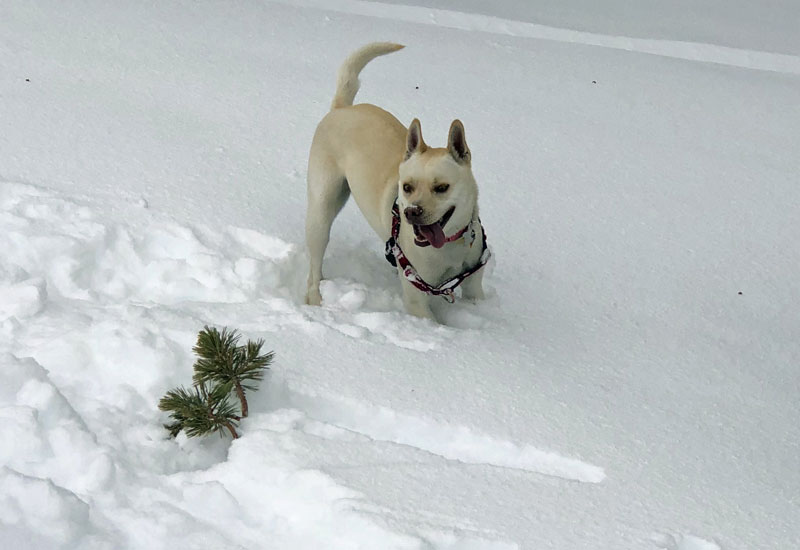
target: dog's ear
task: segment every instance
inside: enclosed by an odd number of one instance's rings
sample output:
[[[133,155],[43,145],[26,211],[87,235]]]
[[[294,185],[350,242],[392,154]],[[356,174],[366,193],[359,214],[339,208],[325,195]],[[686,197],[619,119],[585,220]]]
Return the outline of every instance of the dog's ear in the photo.
[[[415,153],[422,153],[427,150],[427,146],[422,138],[421,127],[419,120],[415,118],[409,127],[407,135],[405,159],[410,158]]]
[[[452,157],[460,164],[469,164],[471,160],[471,153],[466,141],[464,127],[460,120],[456,119],[452,123],[449,131],[447,148]]]

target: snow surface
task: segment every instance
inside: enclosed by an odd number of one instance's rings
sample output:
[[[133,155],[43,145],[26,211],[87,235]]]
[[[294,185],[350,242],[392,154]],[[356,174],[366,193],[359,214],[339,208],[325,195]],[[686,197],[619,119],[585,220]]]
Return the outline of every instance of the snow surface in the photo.
[[[0,538],[5,548],[58,549],[541,549],[787,550],[800,547],[800,277],[800,185],[800,11],[794,2],[610,2],[606,11],[585,0],[487,3],[419,0],[410,5],[358,1],[107,3],[8,0],[0,6],[0,478]],[[309,141],[332,96],[335,71],[348,52],[370,40],[395,40],[409,47],[367,67],[358,99],[380,104],[405,121],[420,117],[428,143],[441,144],[453,117],[464,121],[482,194],[481,211],[495,259],[486,278],[488,299],[480,304],[439,304],[440,326],[404,314],[397,281],[369,228],[351,204],[336,222],[327,256],[322,309],[301,305],[307,265],[303,250],[304,174]],[[249,338],[263,337],[278,358],[237,439],[169,440],[156,402],[167,389],[190,380],[194,337],[204,324],[237,327]]]

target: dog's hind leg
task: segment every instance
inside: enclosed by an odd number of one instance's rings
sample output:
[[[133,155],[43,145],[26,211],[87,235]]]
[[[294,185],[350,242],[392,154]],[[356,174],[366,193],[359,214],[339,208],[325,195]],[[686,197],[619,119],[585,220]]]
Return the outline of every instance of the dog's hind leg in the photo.
[[[308,200],[306,220],[306,242],[310,263],[306,297],[306,303],[310,305],[321,305],[321,296],[319,287],[322,277],[322,266],[324,254],[329,241],[332,223],[349,198],[350,192],[346,179],[332,166],[316,166],[312,164],[309,168],[308,179]]]

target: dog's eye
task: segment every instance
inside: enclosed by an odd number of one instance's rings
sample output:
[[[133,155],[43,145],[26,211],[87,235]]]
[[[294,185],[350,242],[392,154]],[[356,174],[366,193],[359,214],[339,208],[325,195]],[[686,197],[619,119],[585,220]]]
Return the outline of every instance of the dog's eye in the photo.
[[[408,183],[404,183],[403,186],[403,191],[408,194],[409,193],[413,192],[414,189],[412,185]]]
[[[439,194],[447,192],[449,188],[449,184],[440,184],[436,186],[433,189],[435,193]]]

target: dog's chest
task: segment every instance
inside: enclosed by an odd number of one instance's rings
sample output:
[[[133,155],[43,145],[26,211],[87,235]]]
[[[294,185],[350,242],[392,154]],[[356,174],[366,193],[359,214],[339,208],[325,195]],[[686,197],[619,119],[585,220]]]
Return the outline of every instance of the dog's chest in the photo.
[[[470,269],[480,261],[481,249],[480,235],[470,245],[470,241],[463,239],[450,243],[439,249],[431,247],[420,247],[410,242],[403,248],[408,259],[422,277],[431,284],[437,286],[443,282],[453,278]]]

